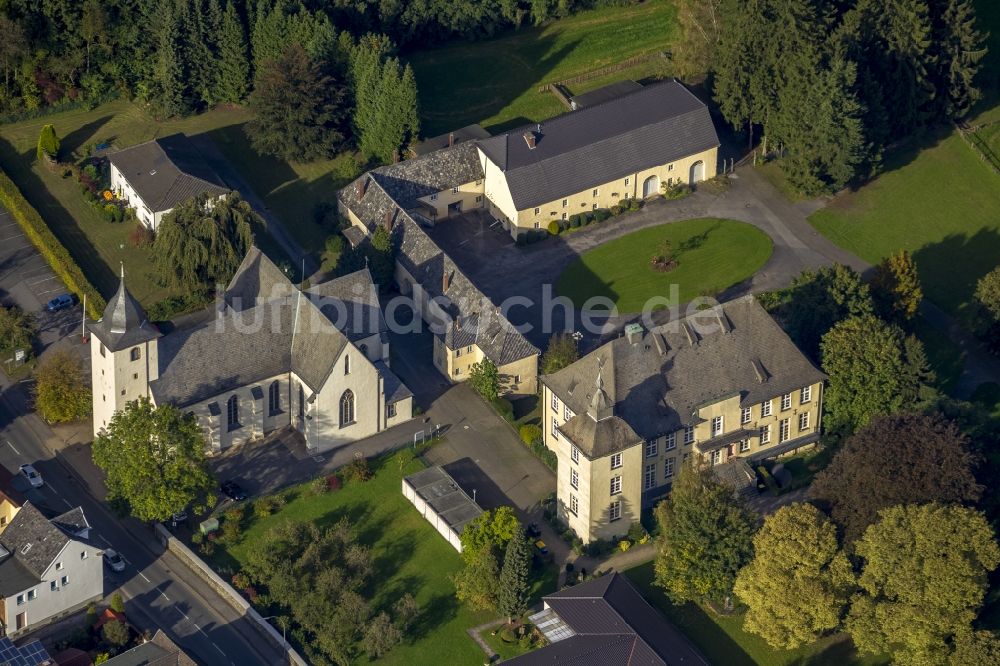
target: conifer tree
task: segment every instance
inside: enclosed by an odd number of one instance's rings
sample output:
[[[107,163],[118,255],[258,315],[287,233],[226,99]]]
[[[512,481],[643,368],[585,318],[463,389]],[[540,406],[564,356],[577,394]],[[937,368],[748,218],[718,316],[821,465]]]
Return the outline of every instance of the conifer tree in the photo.
[[[873,299],[883,317],[898,323],[904,323],[910,320],[916,315],[923,296],[916,265],[909,253],[904,249],[883,259],[876,267],[871,289]]]
[[[155,91],[151,100],[158,112],[165,117],[178,115],[186,111],[184,76],[183,68],[178,56],[178,24],[177,15],[169,4],[165,4],[160,15],[157,40],[157,58],[154,70]]]
[[[246,99],[249,85],[249,53],[246,32],[242,21],[232,1],[226,3],[221,23],[221,31],[218,41],[218,72],[216,97],[220,101],[240,104]]]
[[[510,624],[527,610],[528,602],[528,587],[531,555],[526,537],[523,530],[518,529],[507,545],[499,580],[499,587],[497,593],[498,611],[502,614],[507,616]]]
[[[979,64],[986,53],[983,34],[977,28],[974,8],[969,0],[936,0],[932,3],[934,42],[937,58],[938,93],[943,110],[949,118],[961,118],[968,114],[972,106],[982,95],[975,83],[974,79],[979,69]]]

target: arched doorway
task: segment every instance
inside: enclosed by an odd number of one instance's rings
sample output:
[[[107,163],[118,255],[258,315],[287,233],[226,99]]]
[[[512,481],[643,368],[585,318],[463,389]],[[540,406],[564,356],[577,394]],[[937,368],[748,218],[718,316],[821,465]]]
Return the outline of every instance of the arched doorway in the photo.
[[[689,184],[693,185],[696,183],[704,180],[705,176],[704,161],[697,161],[690,167],[690,180]]]
[[[647,198],[659,193],[659,181],[658,176],[652,175],[645,179],[643,186],[643,198]]]

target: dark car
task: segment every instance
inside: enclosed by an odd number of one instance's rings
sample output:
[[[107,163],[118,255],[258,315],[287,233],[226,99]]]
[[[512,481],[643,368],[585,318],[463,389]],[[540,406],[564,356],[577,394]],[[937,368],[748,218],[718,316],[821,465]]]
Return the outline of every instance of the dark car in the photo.
[[[234,501],[242,501],[247,499],[247,495],[240,485],[234,481],[227,481],[221,484],[220,489],[225,496]]]
[[[68,294],[62,294],[50,300],[45,307],[48,312],[55,312],[74,306],[74,300],[72,296]]]

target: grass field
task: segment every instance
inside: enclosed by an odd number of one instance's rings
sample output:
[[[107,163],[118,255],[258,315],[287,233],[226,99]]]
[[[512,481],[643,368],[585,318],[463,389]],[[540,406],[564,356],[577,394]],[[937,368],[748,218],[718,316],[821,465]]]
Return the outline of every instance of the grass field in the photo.
[[[648,601],[659,610],[697,646],[711,663],[726,666],[868,666],[887,664],[889,660],[858,656],[849,638],[842,634],[829,637],[811,645],[794,650],[773,650],[760,637],[742,631],[742,615],[722,617],[691,603],[680,606],[671,604],[661,589],[653,585],[654,575],[652,562],[625,572]]]
[[[620,62],[635,55],[653,53],[668,48],[675,28],[675,7],[669,0],[650,0],[640,5],[585,11],[538,28],[522,29],[491,40],[455,43],[439,48],[407,54],[416,74],[421,105],[422,133],[429,137],[472,123],[479,123],[493,133],[530,121],[539,121],[565,111],[553,94],[537,92],[538,87]],[[617,80],[666,74],[663,66],[649,63],[601,80],[593,80],[572,88],[575,94]]]
[[[714,295],[751,276],[765,264],[772,251],[772,243],[766,234],[746,223],[712,218],[703,218],[666,224],[638,231],[586,252],[561,274],[557,283],[558,294],[567,296],[580,308],[589,297],[600,296],[611,298],[620,313],[641,312],[647,300],[655,296],[669,296],[672,284],[679,287],[679,304],[686,303],[700,295]],[[670,272],[659,272],[651,266],[652,257],[664,240],[670,240],[678,259],[678,266]]]
[[[961,314],[970,301],[977,280],[1000,262],[1000,177],[990,171],[956,133],[950,131],[924,150],[911,149],[893,156],[884,174],[855,192],[841,194],[827,207],[813,214],[809,220],[818,230],[839,245],[872,263],[899,249],[908,249],[916,261],[925,295],[939,306],[953,314]]]
[[[388,664],[476,664],[482,662],[483,654],[465,630],[496,618],[487,613],[472,611],[456,600],[450,576],[462,567],[461,557],[408,502],[401,493],[401,478],[425,466],[408,449],[371,463],[376,474],[368,482],[349,482],[340,490],[317,496],[310,494],[307,483],[282,492],[289,501],[281,511],[263,519],[251,518],[252,523],[243,533],[239,543],[226,549],[218,548],[212,559],[218,565],[233,567],[245,556],[246,543],[263,537],[269,528],[282,521],[313,521],[323,528],[346,516],[355,527],[358,540],[372,549],[375,571],[370,589],[365,592],[375,611],[389,609],[402,592],[411,592],[420,606],[422,614],[417,623],[419,632],[379,661]],[[535,578],[532,595],[535,600],[555,589],[558,573],[553,566]]]

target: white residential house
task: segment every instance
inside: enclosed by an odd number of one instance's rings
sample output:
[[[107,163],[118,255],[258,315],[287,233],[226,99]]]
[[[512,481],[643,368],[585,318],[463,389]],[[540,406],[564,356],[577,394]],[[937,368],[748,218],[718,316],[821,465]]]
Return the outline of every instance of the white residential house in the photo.
[[[102,550],[87,542],[90,527],[80,507],[49,520],[31,502],[26,502],[0,534],[0,629],[7,636],[18,636],[74,612],[103,597],[104,589]]]
[[[128,202],[129,207],[133,208],[139,221],[155,232],[164,216],[177,206],[201,194],[207,194],[215,198],[226,197],[231,191],[213,169],[207,165],[195,147],[184,134],[176,134],[156,139],[121,150],[109,156],[111,189],[115,196]]]

